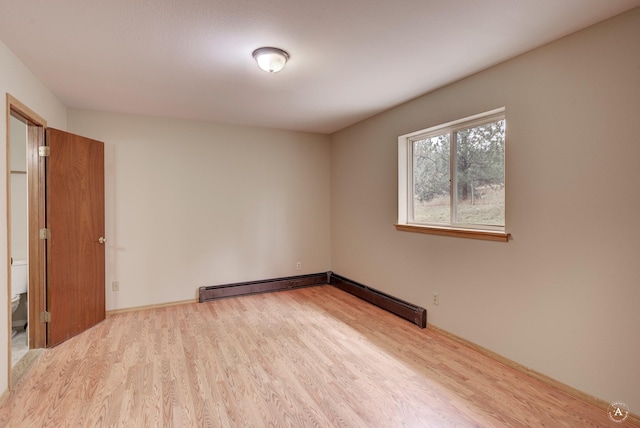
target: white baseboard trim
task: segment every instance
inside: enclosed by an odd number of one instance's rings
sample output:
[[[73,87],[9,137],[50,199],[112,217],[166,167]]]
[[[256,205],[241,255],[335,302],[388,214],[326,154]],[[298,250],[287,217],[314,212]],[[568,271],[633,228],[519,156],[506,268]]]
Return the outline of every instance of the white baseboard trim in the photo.
[[[110,310],[106,310],[106,317],[108,317],[122,313],[141,311],[160,308],[167,307],[176,306],[194,303],[198,302],[198,298],[187,300],[148,305],[133,307]]]

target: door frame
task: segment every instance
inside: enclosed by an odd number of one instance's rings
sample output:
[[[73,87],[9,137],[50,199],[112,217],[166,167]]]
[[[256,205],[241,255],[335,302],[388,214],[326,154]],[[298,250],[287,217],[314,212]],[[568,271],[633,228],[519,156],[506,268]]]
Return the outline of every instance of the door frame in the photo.
[[[11,231],[10,146],[10,118],[12,114],[19,117],[27,123],[27,170],[28,192],[28,275],[29,281],[28,286],[29,308],[28,321],[29,349],[42,348],[46,346],[46,324],[40,321],[40,313],[44,312],[46,308],[46,241],[39,239],[39,230],[45,226],[45,210],[44,163],[39,156],[39,146],[44,145],[44,131],[47,126],[46,120],[10,94],[6,93],[6,124],[7,224],[7,281],[8,326],[9,330],[8,341],[8,381],[9,391],[12,387],[11,330],[11,292],[10,288],[11,280]]]

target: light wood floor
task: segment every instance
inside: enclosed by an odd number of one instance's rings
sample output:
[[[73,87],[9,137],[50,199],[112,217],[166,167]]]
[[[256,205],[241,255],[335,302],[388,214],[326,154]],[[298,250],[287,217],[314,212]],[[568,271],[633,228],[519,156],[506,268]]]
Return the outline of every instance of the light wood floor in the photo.
[[[92,427],[96,426],[167,427],[490,427],[597,427],[623,426],[609,421],[606,412],[568,396],[428,329],[422,330],[412,324],[328,285],[310,288],[114,315],[90,330],[44,353],[0,408],[0,427]]]

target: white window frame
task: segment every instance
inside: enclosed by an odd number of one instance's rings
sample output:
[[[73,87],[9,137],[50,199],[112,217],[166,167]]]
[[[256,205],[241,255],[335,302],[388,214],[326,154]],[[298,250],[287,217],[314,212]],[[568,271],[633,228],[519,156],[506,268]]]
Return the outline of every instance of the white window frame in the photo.
[[[453,136],[456,131],[500,120],[506,120],[506,109],[504,107],[403,135],[398,138],[398,222],[396,226],[397,230],[444,235],[459,236],[480,239],[485,239],[503,241],[508,241],[510,235],[505,232],[506,226],[499,226],[475,224],[454,223],[446,224],[430,224],[415,222],[413,217],[414,211],[413,206],[414,200],[413,193],[413,143],[418,140],[448,133]],[[457,187],[454,181],[456,179],[455,142],[451,138],[450,145],[451,155],[450,160],[451,176],[451,201],[450,206],[452,219],[457,201],[454,191]]]

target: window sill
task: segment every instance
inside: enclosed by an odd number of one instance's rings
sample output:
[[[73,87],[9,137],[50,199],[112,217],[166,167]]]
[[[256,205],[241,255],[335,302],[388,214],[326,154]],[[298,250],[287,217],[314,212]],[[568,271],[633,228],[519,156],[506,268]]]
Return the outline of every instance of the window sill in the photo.
[[[471,239],[476,239],[503,242],[508,242],[511,235],[505,232],[476,230],[470,229],[459,229],[443,227],[417,225],[401,224],[396,224],[395,226],[398,231],[410,232],[436,235],[457,237]]]

